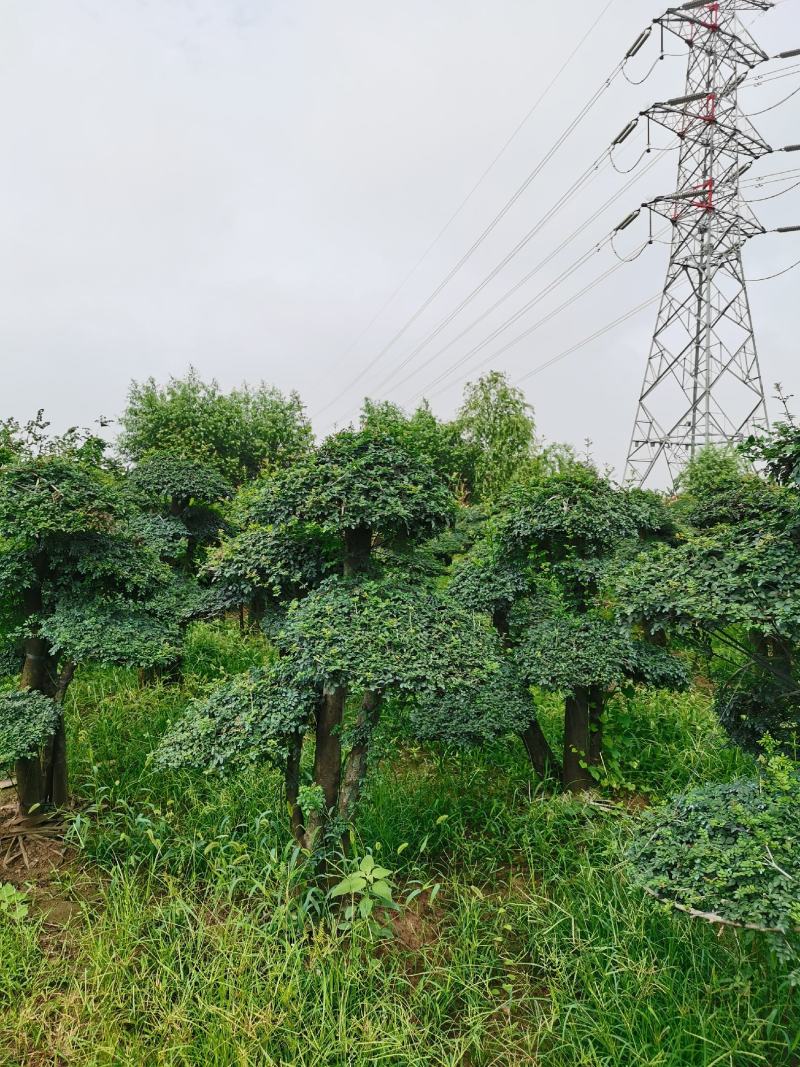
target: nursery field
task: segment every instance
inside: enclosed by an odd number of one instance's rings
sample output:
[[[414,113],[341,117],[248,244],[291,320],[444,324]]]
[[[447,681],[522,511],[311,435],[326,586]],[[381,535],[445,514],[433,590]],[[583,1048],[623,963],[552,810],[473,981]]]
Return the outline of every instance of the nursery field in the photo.
[[[617,767],[636,789],[623,798],[554,796],[532,785],[521,745],[505,741],[470,755],[414,746],[398,721],[384,721],[376,744],[393,758],[378,762],[369,778],[351,866],[370,853],[392,873],[401,910],[380,917],[385,932],[358,920],[350,930],[337,930],[287,839],[279,775],[257,768],[222,784],[194,775],[166,778],[147,769],[148,753],[191,695],[264,655],[261,640],[242,641],[234,626],[199,626],[192,631],[184,687],[141,689],[126,671],[94,670],[74,685],[66,716],[81,757],[72,768],[79,808],[63,859],[43,843],[32,875],[19,860],[10,868],[30,910],[25,922],[3,918],[0,1056],[2,1064],[367,1065],[541,1064],[556,1067],[793,1064],[800,1053],[800,1000],[756,936],[677,918],[629,883],[623,854],[645,799],[706,780],[723,781],[749,768],[716,727],[705,694],[637,696],[623,710],[627,730]]]
[[[800,1058],[800,427],[788,415],[767,437],[696,455],[670,494],[617,483],[568,445],[543,445],[523,395],[495,372],[469,387],[455,421],[366,401],[357,424],[316,442],[299,398],[264,386],[224,392],[192,374],[164,385],[134,383],[113,444],[78,427],[54,436],[44,418],[0,423],[0,1058],[7,1067],[428,1067],[798,1067]]]

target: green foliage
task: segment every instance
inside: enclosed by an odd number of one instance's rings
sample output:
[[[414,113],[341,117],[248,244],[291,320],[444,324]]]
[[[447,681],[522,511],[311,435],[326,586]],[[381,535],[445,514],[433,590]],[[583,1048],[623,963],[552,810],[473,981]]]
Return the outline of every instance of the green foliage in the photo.
[[[505,544],[518,551],[539,550],[551,560],[565,559],[572,555],[587,557],[615,550],[622,541],[636,537],[641,533],[660,533],[667,525],[666,515],[658,495],[640,490],[619,490],[589,467],[573,467],[565,473],[513,486],[503,501],[504,513],[498,523],[498,537]]]
[[[386,401],[376,402],[368,399],[364,402],[360,419],[360,428],[373,436],[392,439],[408,453],[425,459],[443,480],[457,489],[474,490],[475,468],[479,453],[479,446],[463,440],[458,424],[438,421],[425,400],[411,415],[406,415],[398,406]]]
[[[368,433],[345,430],[327,439],[316,453],[314,463],[301,476],[304,494],[296,516],[317,525],[326,532],[341,532],[363,528],[380,532],[384,539],[412,536],[418,538],[435,533],[453,518],[454,502],[447,485],[425,458],[413,454],[388,437],[376,437]]]
[[[349,898],[349,903],[345,906],[336,927],[343,932],[352,930],[357,920],[367,921],[375,934],[391,936],[391,928],[386,928],[373,921],[374,908],[400,910],[393,898],[394,885],[393,872],[377,863],[374,856],[368,853],[352,865],[352,870],[329,890],[328,897],[332,902],[340,898]]]
[[[140,603],[121,597],[101,597],[90,600],[67,596],[59,599],[53,611],[41,622],[40,633],[48,639],[54,652],[76,662],[94,661],[110,665],[129,665],[141,668],[163,666],[173,663],[179,657],[182,640],[182,619],[174,610],[178,602],[173,594]],[[181,609],[189,607],[181,598]]]
[[[730,784],[705,786],[678,797],[665,807],[648,814],[630,854],[641,884],[662,900],[682,908],[718,917],[718,921],[784,933],[800,929],[800,778],[796,766],[779,756],[764,761],[759,779],[740,779]]]
[[[27,918],[29,910],[28,899],[25,893],[21,892],[9,883],[0,883],[0,914],[5,920],[13,923],[22,921]]]
[[[395,689],[419,696],[469,688],[500,671],[501,653],[495,635],[485,620],[436,595],[411,586],[399,575],[381,579],[355,580],[329,579],[290,610],[278,642],[297,679],[309,686],[381,691]]]
[[[788,1067],[800,1050],[800,1008],[780,963],[742,932],[673,918],[627,878],[625,851],[639,818],[625,805],[556,797],[532,788],[521,745],[515,741],[453,752],[391,740],[390,757],[374,765],[356,825],[355,867],[370,850],[377,864],[392,871],[401,913],[378,913],[396,935],[380,942],[356,914],[352,930],[336,931],[321,921],[322,896],[310,887],[302,855],[285,842],[285,806],[277,775],[268,767],[252,767],[230,778],[151,773],[144,762],[154,740],[200,682],[218,668],[220,650],[211,646],[182,692],[159,688],[139,690],[127,672],[88,668],[77,677],[68,709],[68,728],[82,739],[73,749],[72,778],[91,809],[71,841],[81,849],[76,881],[63,869],[57,890],[73,900],[66,952],[41,956],[33,924],[0,924],[0,1060],[17,1063],[37,1058],[93,1063],[109,1048],[120,1063],[165,1065],[283,1062],[305,1067],[394,1062],[408,1067],[455,1066],[467,1053],[476,1064],[555,1067],[707,1067],[712,1062]],[[679,697],[641,692],[630,703],[629,752],[641,761],[637,779],[672,789],[748,771],[737,753],[724,745],[702,692]],[[405,907],[409,885],[443,883],[434,901],[424,892]],[[230,672],[237,671],[234,624],[230,624]],[[44,946],[58,945],[49,926]]]
[[[475,382],[466,386],[463,402],[456,419],[456,425],[464,441],[475,451],[474,485],[477,497],[484,500],[494,500],[511,484],[518,470],[532,455],[536,441],[533,414],[522,391],[510,385],[502,372],[492,371]]]
[[[231,606],[252,602],[260,596],[282,602],[303,596],[331,572],[337,548],[319,529],[291,517],[280,525],[252,526],[235,536],[227,539],[209,554],[203,573],[221,593],[224,601]]]
[[[773,507],[760,506],[757,513],[688,536],[677,548],[662,545],[635,561],[619,581],[620,600],[629,616],[649,619],[658,628],[677,626],[685,629],[739,626],[767,635],[774,634],[793,640],[800,638],[800,569],[797,565],[800,530],[800,499],[788,491],[776,489],[768,494]]]
[[[315,690],[297,685],[284,663],[277,661],[263,668],[257,668],[236,676],[213,690],[208,696],[192,701],[183,716],[170,728],[156,752],[153,764],[160,770],[190,768],[213,773],[230,773],[248,764],[270,761],[279,765],[285,760],[287,739],[303,734],[308,727],[316,699]]]
[[[61,716],[61,709],[55,701],[41,693],[27,690],[0,693],[0,765],[7,766],[19,759],[34,757],[55,731]]]
[[[743,445],[743,453],[755,462],[764,464],[767,476],[778,485],[800,487],[800,427],[787,411],[787,420],[774,425],[770,434],[757,437],[751,435]]]
[[[121,419],[123,429],[119,444],[124,455],[136,462],[155,451],[213,466],[227,480],[236,484],[255,477],[263,468],[291,464],[310,450],[312,432],[298,395],[293,393],[286,397],[277,390],[262,384],[254,389],[247,386],[224,395],[216,381],[204,383],[193,369],[183,378],[172,378],[161,388],[153,379],[131,385],[127,407]]]
[[[684,689],[689,680],[685,664],[664,650],[635,639],[629,630],[612,621],[585,614],[580,616],[549,617],[532,623],[525,631],[518,648],[518,663],[529,684],[556,691],[571,692],[578,688],[594,686],[610,689],[623,684],[628,680],[659,688]]]
[[[152,508],[154,502],[162,501],[167,504],[174,501],[182,510],[192,502],[203,504],[214,504],[230,496],[233,488],[211,463],[166,453],[147,453],[137,464],[129,476],[130,484],[145,508]]]
[[[728,683],[719,687],[715,702],[716,710],[720,721],[733,741],[745,751],[757,754],[765,737],[771,737],[786,752],[800,757],[800,691],[794,677],[773,673],[769,665],[757,662],[737,673]]]
[[[25,550],[38,549],[43,538],[60,538],[83,534],[108,532],[123,509],[123,498],[112,476],[95,463],[87,463],[80,453],[65,453],[17,458],[0,470],[0,537]]]
[[[411,731],[414,737],[425,742],[436,741],[459,747],[485,744],[503,736],[519,734],[529,726],[535,715],[533,699],[521,675],[507,659],[500,663],[499,669],[475,684],[449,688],[443,693],[424,696],[410,702],[409,717]]]

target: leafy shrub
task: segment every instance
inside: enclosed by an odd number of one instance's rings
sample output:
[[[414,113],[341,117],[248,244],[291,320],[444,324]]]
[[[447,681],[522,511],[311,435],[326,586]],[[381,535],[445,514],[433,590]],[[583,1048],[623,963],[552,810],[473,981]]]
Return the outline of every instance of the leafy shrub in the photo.
[[[786,757],[774,756],[762,762],[762,774],[754,779],[739,779],[729,784],[705,786],[679,796],[662,809],[649,812],[630,852],[638,881],[657,898],[694,915],[727,924],[786,934],[800,929],[800,772]]]

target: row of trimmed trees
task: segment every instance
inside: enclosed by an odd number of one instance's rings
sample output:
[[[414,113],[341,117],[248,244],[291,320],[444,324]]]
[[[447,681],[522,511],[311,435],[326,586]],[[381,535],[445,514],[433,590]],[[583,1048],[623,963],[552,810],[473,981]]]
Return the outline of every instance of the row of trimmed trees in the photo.
[[[190,704],[156,751],[156,765],[226,772],[253,761],[269,761],[283,771],[292,833],[310,851],[339,843],[355,812],[377,725],[387,704],[402,710],[413,734],[422,741],[465,746],[515,734],[529,757],[532,773],[577,793],[602,778],[604,710],[612,694],[635,685],[677,690],[689,684],[691,666],[708,662],[717,682],[718,715],[736,741],[753,749],[768,734],[784,753],[797,752],[800,502],[791,424],[749,450],[767,465],[767,477],[756,476],[735,453],[705,453],[690,467],[678,498],[618,487],[567,449],[541,449],[524,398],[495,374],[470,388],[458,419],[443,424],[424,406],[409,416],[389,404],[365,404],[359,428],[340,431],[315,448],[299,400],[265,388],[224,393],[191,375],[160,390],[153,382],[133,388],[120,442],[124,462],[113,460],[98,437],[74,432],[52,439],[40,419],[24,428],[7,422],[0,432],[0,624],[6,661],[18,668],[19,687],[0,696],[0,762],[15,760],[20,803],[25,811],[66,801],[66,742],[61,705],[75,670],[91,661],[139,667],[143,683],[179,680],[185,630],[193,619],[229,614],[269,635],[275,657]],[[536,693],[557,693],[563,703],[563,731],[544,730],[537,714]]]

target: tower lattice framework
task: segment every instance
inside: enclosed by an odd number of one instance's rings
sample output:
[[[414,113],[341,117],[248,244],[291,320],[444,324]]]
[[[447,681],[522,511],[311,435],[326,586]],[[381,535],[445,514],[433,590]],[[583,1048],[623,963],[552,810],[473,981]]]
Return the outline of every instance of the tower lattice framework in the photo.
[[[694,3],[669,11],[655,23],[688,44],[687,88],[683,97],[657,104],[642,114],[648,123],[669,129],[681,141],[677,191],[645,206],[672,223],[670,259],[627,459],[626,478],[635,483],[673,484],[688,461],[704,446],[729,444],[768,427],[768,417],[742,261],[742,247],[749,238],[765,231],[740,197],[739,180],[755,159],[771,151],[739,108],[738,89],[750,69],[769,58],[741,25],[740,12],[770,8],[766,0],[723,0],[713,3]]]

